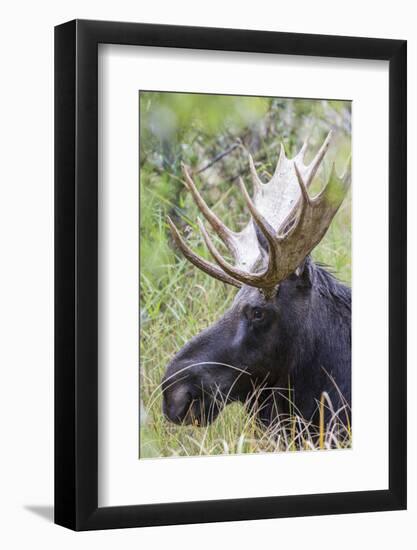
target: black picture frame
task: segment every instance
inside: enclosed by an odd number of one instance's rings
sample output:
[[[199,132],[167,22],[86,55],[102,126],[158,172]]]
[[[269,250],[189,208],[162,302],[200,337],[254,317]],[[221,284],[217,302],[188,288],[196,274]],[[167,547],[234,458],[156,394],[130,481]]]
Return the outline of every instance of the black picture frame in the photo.
[[[332,514],[406,509],[406,41],[382,39],[299,34],[229,29],[188,27],[97,21],[75,20],[55,27],[55,523],[76,530],[85,530]],[[98,507],[98,313],[98,45],[103,43],[279,54],[381,60],[389,61],[389,476],[389,488],[384,490],[239,499],[112,507]]]

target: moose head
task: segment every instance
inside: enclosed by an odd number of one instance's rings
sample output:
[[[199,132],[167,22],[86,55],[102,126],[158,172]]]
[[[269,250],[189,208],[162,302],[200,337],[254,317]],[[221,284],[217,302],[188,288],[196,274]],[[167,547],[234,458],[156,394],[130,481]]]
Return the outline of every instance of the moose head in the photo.
[[[215,263],[210,262],[194,253],[189,247],[170,218],[168,222],[176,245],[190,262],[210,276],[239,289],[231,307],[219,320],[189,341],[173,358],[166,370],[162,385],[164,414],[174,423],[205,425],[213,421],[224,406],[233,401],[251,402],[252,396],[264,392],[258,419],[269,426],[285,406],[281,390],[291,383],[299,409],[306,417],[313,414],[315,401],[326,388],[328,380],[322,371],[328,369],[342,390],[350,395],[350,290],[310,259],[309,254],[325,235],[350,186],[350,168],[341,179],[336,174],[333,165],[327,184],[314,198],[308,191],[329,147],[331,137],[330,133],[309,165],[304,163],[307,141],[293,159],[287,158],[282,144],[275,172],[269,183],[263,183],[257,173],[252,156],[248,154],[254,194],[251,199],[243,180],[239,177],[239,186],[252,219],[241,232],[230,231],[208,206],[198,190],[187,167],[183,166],[185,183],[201,213],[234,258],[233,266],[221,255],[202,221],[197,220],[206,245]]]

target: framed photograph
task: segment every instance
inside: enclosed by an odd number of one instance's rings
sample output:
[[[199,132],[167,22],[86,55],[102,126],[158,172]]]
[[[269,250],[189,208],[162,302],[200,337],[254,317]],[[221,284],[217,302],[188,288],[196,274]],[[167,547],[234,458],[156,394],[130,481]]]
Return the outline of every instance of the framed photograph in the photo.
[[[406,41],[394,40],[76,20],[55,28],[55,277],[56,307],[55,342],[55,522],[75,530],[84,530],[406,509]]]

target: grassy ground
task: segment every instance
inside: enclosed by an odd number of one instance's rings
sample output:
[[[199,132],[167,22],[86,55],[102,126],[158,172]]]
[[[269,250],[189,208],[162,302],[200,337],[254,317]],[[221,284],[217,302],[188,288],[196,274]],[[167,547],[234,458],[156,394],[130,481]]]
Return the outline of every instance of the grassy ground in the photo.
[[[278,434],[259,430],[253,415],[248,415],[243,406],[238,404],[228,406],[214,423],[206,428],[172,425],[163,417],[160,384],[166,365],[172,357],[190,338],[215,321],[232,302],[236,290],[209,277],[192,266],[168,244],[156,247],[153,253],[146,249],[145,263],[141,280],[140,391],[142,407],[140,435],[140,458],[167,456],[210,455],[237,453],[253,453],[291,450],[325,448],[335,444],[332,431],[320,432],[320,427],[314,427],[295,415],[286,420],[286,425],[280,427]],[[315,259],[329,266],[339,279],[349,284],[351,275],[351,244],[350,240],[351,202],[349,195],[345,200],[325,237],[312,255]],[[232,227],[237,228],[246,221],[247,215],[235,186],[228,184],[215,190],[211,203],[218,214]],[[155,196],[148,203],[145,222],[152,225],[161,243],[167,234],[163,211],[158,207],[161,197]],[[201,237],[191,220],[196,220],[196,210],[187,196],[182,209],[183,217],[192,228],[187,234],[188,241],[200,254],[205,254]],[[350,446],[350,431],[349,427],[336,443],[338,447]],[[150,265],[157,270],[157,277],[146,276],[146,268]],[[151,186],[152,175],[143,173],[142,184]],[[198,184],[204,187],[204,177]],[[141,244],[146,248],[145,238]]]

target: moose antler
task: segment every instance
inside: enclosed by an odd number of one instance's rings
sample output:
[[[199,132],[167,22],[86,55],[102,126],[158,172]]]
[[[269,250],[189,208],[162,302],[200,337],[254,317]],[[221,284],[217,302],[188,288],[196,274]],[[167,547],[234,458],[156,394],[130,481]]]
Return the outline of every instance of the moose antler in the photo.
[[[308,145],[306,141],[297,155],[292,159],[287,158],[282,144],[276,169],[272,178],[267,184],[262,183],[256,171],[252,157],[249,153],[249,162],[254,188],[254,200],[250,197],[242,178],[239,179],[240,188],[252,218],[241,232],[234,232],[227,228],[208,206],[197,189],[186,167],[182,166],[186,184],[201,212],[233,256],[235,265],[231,265],[218,251],[201,220],[197,220],[207,247],[217,265],[207,261],[193,252],[184,241],[170,218],[168,220],[174,239],[186,258],[200,269],[219,280],[238,287],[244,284],[262,289],[265,295],[273,296],[278,284],[292,274],[324,236],[334,216],[342,203],[350,184],[350,162],[346,172],[342,178],[337,177],[333,165],[328,183],[316,197],[310,197],[308,190],[329,146],[331,137],[331,131],[310,165],[304,165],[304,157]],[[263,235],[269,247],[267,257],[257,238],[256,227]]]

